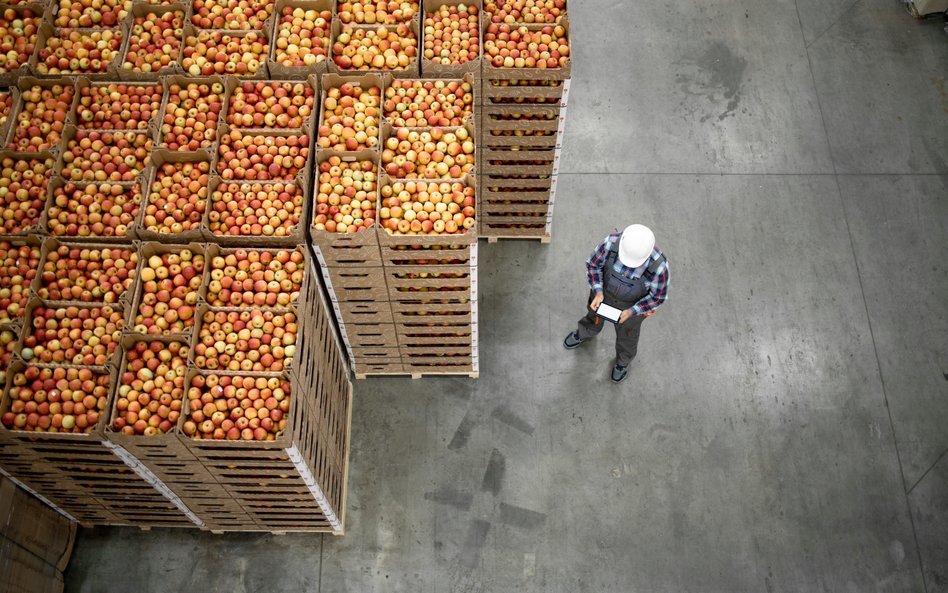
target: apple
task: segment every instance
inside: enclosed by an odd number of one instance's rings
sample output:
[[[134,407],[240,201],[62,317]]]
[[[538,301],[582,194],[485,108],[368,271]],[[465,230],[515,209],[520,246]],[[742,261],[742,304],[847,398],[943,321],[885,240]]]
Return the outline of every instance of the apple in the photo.
[[[265,0],[193,0],[191,21],[198,29],[237,30],[263,30],[265,23],[272,13],[274,2]]]
[[[127,435],[153,436],[171,432],[178,422],[183,404],[185,377],[187,371],[189,347],[187,343],[178,340],[166,341],[153,341],[142,340],[134,342],[124,355],[124,365],[119,380],[111,427]]]
[[[451,178],[456,179],[474,171],[474,142],[467,128],[451,128],[445,129],[436,127],[429,130],[417,131],[406,128],[395,128],[395,134],[387,138],[381,156],[382,169],[392,178]]]
[[[474,99],[472,87],[468,82],[460,81],[430,80],[393,80],[386,89],[383,107],[384,116],[396,127],[455,127],[464,125],[466,119],[472,115]]]
[[[187,35],[182,53],[182,67],[190,76],[203,76],[231,74],[238,76],[253,76],[265,65],[268,54],[268,41],[263,33],[254,31],[238,34],[232,34],[219,31],[200,30],[196,35]]]
[[[210,165],[208,161],[165,163],[156,169],[154,178],[151,184],[143,222],[145,228],[149,231],[162,234],[176,234],[200,228],[206,208],[209,189]]]
[[[332,15],[331,11],[308,10],[298,7],[285,6],[276,27],[273,60],[282,66],[298,68],[312,66],[328,59]]]
[[[288,307],[298,299],[304,275],[305,266],[302,252],[298,250],[280,250],[276,251],[240,248],[221,252],[220,256],[212,257],[210,264],[210,277],[206,298],[208,304],[214,307],[228,306],[233,307],[245,306]]]
[[[219,150],[218,171],[222,179],[247,181],[260,180],[278,180],[291,181],[306,167],[310,150],[310,140],[307,134],[285,134],[273,135],[250,131],[246,134],[239,130],[233,129],[222,135]]]
[[[210,370],[256,372],[280,372],[290,365],[294,355],[298,326],[296,315],[291,312],[283,313],[253,309],[244,309],[240,311],[209,310],[204,313],[200,330],[194,348],[195,354],[194,363],[197,368]]]
[[[115,27],[119,26],[121,20],[125,18],[132,5],[132,0],[59,0],[56,16],[53,22],[54,26],[64,28],[84,28]]]
[[[13,234],[19,233],[38,225],[45,205],[48,183],[56,162],[52,158],[44,160],[4,157],[0,157],[0,233]]]
[[[139,274],[140,286],[140,298],[132,331],[142,334],[163,335],[182,333],[193,327],[195,310],[203,280],[205,258],[202,253],[194,253],[191,249],[183,247],[166,247],[167,251],[150,256],[144,261]]]
[[[566,13],[566,0],[485,0],[484,9],[490,16],[491,22],[512,24],[517,23],[537,24],[550,23],[558,23]]]
[[[191,377],[187,390],[188,406],[186,412],[186,420],[182,425],[183,433],[194,439],[261,441],[272,441],[285,430],[290,410],[291,396],[290,383],[279,376],[243,376],[237,375],[199,374]]]
[[[122,43],[122,33],[119,28],[94,30],[82,29],[59,29],[59,35],[48,38],[45,46],[37,52],[38,61],[35,67],[36,73],[42,76],[62,74],[66,75],[93,74],[106,72],[112,60],[118,58]]]
[[[72,306],[55,308],[39,306],[33,309],[30,324],[24,331],[23,346],[20,355],[26,363],[63,364],[81,366],[106,366],[117,348],[122,334],[124,315],[123,310],[110,305],[98,307],[80,307]]]
[[[255,82],[247,81],[237,85],[230,97],[227,113],[227,123],[232,127],[243,128],[292,129],[307,128],[305,120],[313,114],[315,99],[315,90],[308,84],[301,82]]]
[[[38,14],[29,8],[19,11],[9,8],[5,8],[0,15],[0,66],[0,73],[12,72],[23,66],[27,65],[34,51],[38,30],[42,20],[42,14]]]
[[[217,129],[219,117],[224,101],[225,89],[221,82],[195,82],[182,85],[174,82],[168,86],[168,98],[160,129],[163,147],[175,151],[193,151],[212,145],[217,139]]]
[[[322,106],[321,123],[317,132],[317,147],[340,151],[356,151],[368,148],[376,148],[379,142],[379,114],[381,90],[377,87],[370,87],[366,89],[352,83],[345,83],[338,87],[326,88],[326,96]]]
[[[129,44],[122,67],[126,71],[142,73],[156,73],[176,63],[180,52],[183,37],[184,13],[172,11],[162,14],[148,13],[143,17],[135,18],[132,26]]]
[[[446,65],[467,63],[477,60],[479,56],[478,8],[474,5],[463,5],[457,6],[442,5],[433,12],[426,15],[423,34],[424,57],[436,63]]]
[[[47,226],[51,235],[61,237],[126,237],[128,228],[137,218],[141,207],[141,188],[138,183],[124,184],[107,182],[78,184],[69,180],[62,186],[55,188],[52,193],[52,200],[47,211]]]
[[[408,24],[401,23],[396,25],[372,27],[356,27],[344,24],[341,31],[336,37],[333,46],[333,58],[337,67],[342,70],[406,70],[418,54],[418,41]]]
[[[113,247],[94,247],[62,244],[48,252],[42,265],[40,285],[37,294],[38,298],[48,301],[102,302],[112,304],[117,303],[134,281],[139,260],[137,251],[119,246]]]
[[[128,131],[103,132],[84,130],[78,130],[73,138],[69,140],[62,155],[63,165],[61,175],[65,180],[80,181],[95,181],[132,182],[150,162],[150,155],[153,145],[151,134]]]
[[[379,217],[384,228],[392,235],[441,234],[461,234],[475,226],[475,197],[474,188],[457,181],[410,181],[394,181],[382,186],[380,191],[381,197]]]
[[[9,395],[11,402],[9,412],[2,416],[2,422],[8,429],[38,432],[65,433],[88,433],[95,429],[103,413],[107,408],[111,377],[109,372],[98,372],[90,368],[67,367],[39,367],[30,365],[10,377]]]
[[[0,241],[0,323],[9,323],[23,316],[25,309],[30,297],[30,285],[37,274],[40,262],[40,247],[24,245],[20,246],[14,245],[7,241]]]
[[[378,166],[370,160],[346,162],[334,155],[318,166],[314,226],[315,230],[339,233],[355,233],[371,227],[375,224],[377,194]]]
[[[297,184],[284,182],[264,183],[221,183],[211,195],[211,209],[208,214],[210,231],[216,236],[259,236],[288,237],[296,228],[302,216],[304,193]]]
[[[6,148],[23,152],[38,152],[48,150],[60,144],[73,99],[73,85],[54,84],[45,86],[35,85],[21,92],[21,107],[15,121],[15,127]]]
[[[411,21],[419,9],[419,2],[388,0],[362,0],[352,1],[346,0],[338,3],[337,12],[339,20],[343,23],[364,24],[368,25],[406,23]]]
[[[124,130],[147,131],[150,121],[160,110],[164,90],[160,84],[141,84],[107,83],[105,84],[82,87],[79,92],[76,115],[76,124],[79,129]]]
[[[569,61],[570,51],[565,28],[560,25],[548,25],[541,27],[533,27],[491,23],[486,29],[483,49],[485,60],[495,68],[530,68],[553,69],[565,67]]]

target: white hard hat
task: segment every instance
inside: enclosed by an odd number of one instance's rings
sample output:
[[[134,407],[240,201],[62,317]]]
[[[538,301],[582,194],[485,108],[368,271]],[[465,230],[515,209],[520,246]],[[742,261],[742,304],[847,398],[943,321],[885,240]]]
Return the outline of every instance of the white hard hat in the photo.
[[[655,245],[655,239],[654,234],[649,228],[639,224],[634,224],[629,226],[623,231],[619,245],[618,254],[619,261],[624,265],[631,268],[635,268],[641,266],[650,257]]]

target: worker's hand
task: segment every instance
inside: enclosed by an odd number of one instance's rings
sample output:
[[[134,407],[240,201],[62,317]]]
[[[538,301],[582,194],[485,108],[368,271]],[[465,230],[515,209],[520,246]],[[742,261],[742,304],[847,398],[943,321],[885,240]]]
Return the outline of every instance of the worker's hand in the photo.
[[[591,310],[595,312],[602,303],[603,301],[603,292],[597,292],[589,306]]]
[[[627,310],[623,310],[620,314],[619,320],[619,324],[621,324],[625,323],[628,319],[632,317],[632,313],[633,314],[631,309],[625,309]]]

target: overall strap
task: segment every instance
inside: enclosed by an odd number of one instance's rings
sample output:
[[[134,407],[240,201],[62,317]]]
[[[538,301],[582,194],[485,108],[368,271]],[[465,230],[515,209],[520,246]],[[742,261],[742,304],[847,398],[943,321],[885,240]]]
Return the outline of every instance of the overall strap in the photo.
[[[614,265],[618,257],[619,243],[620,243],[622,234],[620,232],[618,236],[613,242],[610,247],[606,260],[604,268],[609,269]]]
[[[660,253],[660,256],[648,266],[647,271],[653,277],[657,275],[659,268],[667,261],[665,255]]]

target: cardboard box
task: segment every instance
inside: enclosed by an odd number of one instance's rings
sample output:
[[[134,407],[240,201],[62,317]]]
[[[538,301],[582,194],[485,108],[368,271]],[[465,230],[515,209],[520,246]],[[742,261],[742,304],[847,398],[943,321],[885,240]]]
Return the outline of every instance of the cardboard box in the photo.
[[[61,571],[6,538],[0,538],[0,589],[6,593],[61,593],[64,589],[64,583]]]
[[[480,0],[469,1],[465,0],[423,0],[422,4],[423,12],[421,16],[421,30],[424,31],[426,18],[442,6],[457,6],[461,4],[468,6],[474,6],[478,9],[477,16],[478,20],[476,34],[478,38],[478,55],[476,59],[463,63],[444,64],[425,58],[423,53],[425,48],[422,46],[421,75],[426,78],[460,78],[466,74],[471,74],[474,80],[479,80],[481,72],[481,59],[483,46],[482,23],[490,18],[482,9]]]
[[[28,551],[50,565],[61,571],[65,570],[70,558],[76,534],[76,524],[20,488],[12,481],[4,477],[0,477],[0,535]]]
[[[325,59],[319,61],[312,65],[299,67],[287,66],[275,61],[276,51],[276,44],[281,26],[280,21],[282,17],[284,8],[301,8],[307,11],[328,11],[332,13],[335,7],[335,0],[277,0],[272,16],[273,22],[273,27],[268,58],[268,69],[271,77],[281,79],[305,79],[312,75],[320,76],[329,71],[329,65],[332,59],[332,19],[327,24],[327,39],[329,43]]]
[[[225,37],[236,38],[244,37],[252,33],[256,34],[262,46],[262,52],[254,57],[258,64],[255,71],[244,74],[239,74],[235,71],[228,71],[226,67],[237,64],[232,55],[228,55],[223,72],[214,72],[220,75],[231,74],[243,79],[269,79],[267,64],[269,50],[271,29],[251,31],[237,30],[208,30],[195,28],[189,19],[184,28],[184,43],[182,47],[182,56],[181,61],[182,69],[186,75],[193,75],[184,62],[184,47],[195,47],[200,43],[212,46],[217,45],[213,40],[213,34],[220,33]]]
[[[329,65],[329,72],[349,76],[360,76],[368,73],[379,74],[387,73],[396,78],[418,78],[420,75],[421,37],[419,33],[419,19],[417,15],[410,22],[390,25],[386,25],[387,30],[394,31],[399,25],[407,24],[409,31],[414,37],[417,53],[406,68],[380,70],[372,69],[342,69],[335,62],[335,52]],[[336,44],[341,33],[346,30],[362,30],[373,33],[378,29],[379,25],[368,25],[344,24],[336,17],[333,22],[331,32],[332,45]],[[401,40],[411,39],[406,37]]]
[[[160,4],[140,3],[135,2],[127,18],[122,19],[121,23],[124,39],[121,60],[116,61],[116,73],[121,80],[130,81],[158,81],[160,76],[183,74],[181,65],[184,43],[183,27],[188,21],[187,17],[188,7],[183,3]],[[181,36],[174,39],[175,45],[172,50],[176,58],[164,67],[156,71],[147,72],[136,69],[135,65],[131,63],[126,63],[127,54],[134,34],[135,20],[140,18],[144,20],[148,14],[154,14],[160,16],[170,12],[179,14],[182,32]]]

